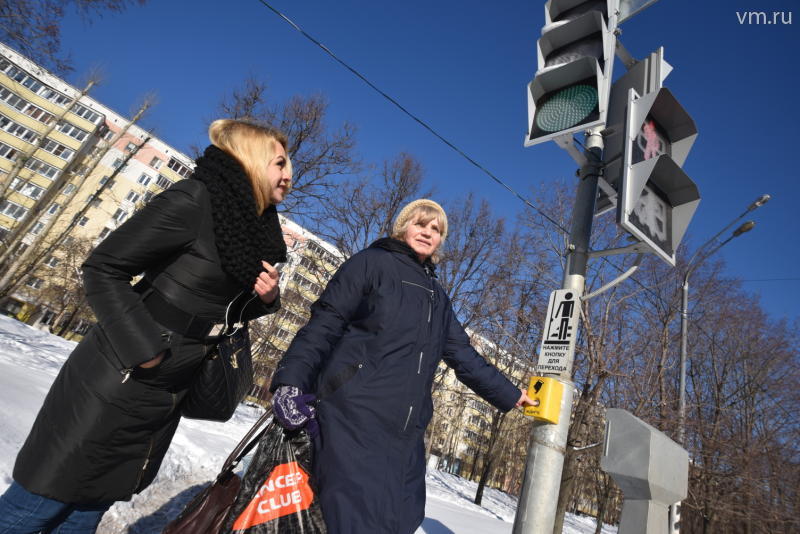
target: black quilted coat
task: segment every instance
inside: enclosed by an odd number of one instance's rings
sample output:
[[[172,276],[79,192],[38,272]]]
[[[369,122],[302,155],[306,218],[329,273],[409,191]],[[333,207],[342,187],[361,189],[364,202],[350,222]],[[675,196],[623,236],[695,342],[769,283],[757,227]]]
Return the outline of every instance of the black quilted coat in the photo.
[[[215,241],[209,194],[204,183],[192,179],[180,181],[156,197],[109,236],[94,251],[82,266],[87,299],[100,323],[92,328],[66,361],[49,392],[15,464],[13,478],[30,492],[65,502],[90,504],[126,500],[149,485],[156,475],[180,419],[178,406],[206,349],[201,340],[185,337],[157,323],[149,309],[148,293],[142,291],[143,283],[131,287],[131,279],[142,272],[156,293],[181,310],[213,320],[222,320],[226,305],[243,289],[222,270]],[[251,319],[278,309],[278,300],[268,307],[255,297],[244,310],[245,318]],[[148,370],[135,367],[168,349],[162,364]],[[131,377],[123,381],[125,371],[131,369]]]
[[[432,415],[431,384],[441,359],[454,370],[457,378],[499,409],[507,411],[514,407],[521,391],[475,351],[453,311],[448,296],[434,278],[431,264],[420,264],[409,245],[387,237],[351,257],[339,269],[313,307],[310,322],[300,330],[278,366],[271,387],[293,384],[305,392],[315,392],[320,398],[317,413],[322,437],[315,450],[314,468],[323,514],[330,534],[412,534],[424,519],[425,481],[424,433]]]

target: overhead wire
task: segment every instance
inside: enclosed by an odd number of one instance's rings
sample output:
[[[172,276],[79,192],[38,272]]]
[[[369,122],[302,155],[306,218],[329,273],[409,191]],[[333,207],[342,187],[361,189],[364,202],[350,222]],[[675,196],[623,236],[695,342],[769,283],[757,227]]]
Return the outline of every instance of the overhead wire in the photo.
[[[496,182],[564,233],[570,235],[569,231],[557,221],[552,218],[474,159],[401,104],[394,98],[378,87],[365,76],[336,55],[332,50],[304,30],[296,23],[265,0],[257,0],[263,5],[287,23],[304,37],[320,48],[333,59],[383,97],[395,106],[402,112],[416,122],[430,133]],[[661,296],[632,276],[632,281],[658,299],[663,300]],[[625,271],[605,257],[600,257],[604,262],[621,272]],[[583,143],[578,139],[573,137],[573,140],[585,149]],[[584,150],[588,157],[596,157],[590,151]],[[746,281],[771,281],[771,279]]]
[[[379,94],[449,147],[504,188],[567,235],[571,233],[557,221],[549,216],[486,168],[459,148],[429,125],[406,108],[395,99],[379,88],[362,74],[339,57],[325,45],[305,31],[287,16],[264,0],[257,0],[263,5],[285,21],[307,39],[323,50],[323,51]]]
[[[286,22],[307,39],[323,50],[328,55],[407,115],[437,138],[495,181],[544,218],[567,235],[571,233],[558,222],[537,207],[479,163],[464,152],[440,134],[425,122],[412,113],[392,97],[379,88],[363,75],[340,58],[325,45],[304,30],[286,15],[274,7],[265,0],[257,0],[263,5]],[[657,297],[656,293],[631,276],[631,280],[641,287]],[[603,256],[602,260],[622,273],[622,269]],[[590,151],[586,150],[586,154],[595,157]],[[582,145],[578,139],[572,139]]]

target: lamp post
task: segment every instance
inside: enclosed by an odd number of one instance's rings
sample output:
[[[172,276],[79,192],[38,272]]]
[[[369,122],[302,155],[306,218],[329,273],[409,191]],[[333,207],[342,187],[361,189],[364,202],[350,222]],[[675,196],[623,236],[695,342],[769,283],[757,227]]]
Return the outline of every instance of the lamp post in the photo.
[[[680,371],[678,416],[678,441],[681,445],[685,445],[685,424],[686,404],[685,400],[686,384],[688,312],[688,302],[689,278],[694,269],[723,246],[733,239],[749,231],[755,226],[755,222],[748,221],[739,226],[728,238],[721,242],[699,258],[697,262],[693,262],[705,248],[716,241],[721,235],[749,213],[762,206],[771,199],[770,195],[764,194],[748,206],[746,210],[715,235],[698,248],[687,264],[682,287],[681,330]]]
[[[760,207],[770,200],[770,195],[764,194],[748,206],[746,210],[711,238],[698,248],[687,263],[682,286],[681,327],[679,402],[678,409],[678,443],[685,447],[686,385],[688,313],[688,302],[689,278],[694,269],[723,246],[733,239],[751,230],[755,225],[755,221],[747,221],[734,230],[730,236],[712,248],[695,262],[701,252],[716,241],[721,235],[749,213]],[[680,512],[680,503],[674,503],[670,508],[669,519],[670,523],[668,531],[673,534],[679,532]]]

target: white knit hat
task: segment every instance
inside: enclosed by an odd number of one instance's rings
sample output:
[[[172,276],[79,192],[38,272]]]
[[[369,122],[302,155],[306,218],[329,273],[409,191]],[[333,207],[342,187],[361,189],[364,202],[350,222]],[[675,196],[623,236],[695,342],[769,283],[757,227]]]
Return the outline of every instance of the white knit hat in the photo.
[[[417,199],[408,204],[400,211],[395,220],[392,230],[392,235],[400,234],[417,210],[422,207],[427,207],[435,210],[440,213],[443,228],[440,228],[442,243],[445,239],[448,231],[448,225],[447,216],[443,208],[435,201],[428,199]]]

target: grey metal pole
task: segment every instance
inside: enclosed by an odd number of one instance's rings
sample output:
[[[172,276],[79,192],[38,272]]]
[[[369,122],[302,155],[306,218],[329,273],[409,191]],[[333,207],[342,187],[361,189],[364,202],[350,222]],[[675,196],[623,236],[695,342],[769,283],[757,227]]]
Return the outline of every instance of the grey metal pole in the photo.
[[[553,534],[554,525],[572,408],[574,386],[571,380],[574,355],[570,354],[566,361],[566,370],[555,376],[565,384],[558,424],[535,423],[531,434],[522,489],[514,522],[512,534]],[[568,253],[562,288],[573,290],[577,296],[583,295],[589,251],[589,245],[602,158],[603,139],[599,128],[587,133],[587,164],[582,166],[580,172],[581,180],[578,186],[573,212]]]
[[[685,445],[686,390],[686,374],[687,354],[688,304],[689,276],[692,269],[688,269],[684,277],[682,288],[681,327],[680,366],[679,394],[678,415],[678,444]]]
[[[682,288],[680,361],[678,417],[678,443],[685,447],[686,393],[686,381],[688,326],[688,305],[689,277],[693,270],[731,240],[752,229],[756,224],[752,221],[748,221],[736,229],[733,234],[700,258],[696,263],[692,264],[699,252],[716,239],[745,215],[751,211],[761,206],[770,199],[770,195],[763,195],[757,200],[751,204],[745,212],[701,246],[687,263],[687,269],[685,273]],[[680,531],[680,502],[670,505],[669,516],[669,533],[676,534]]]

